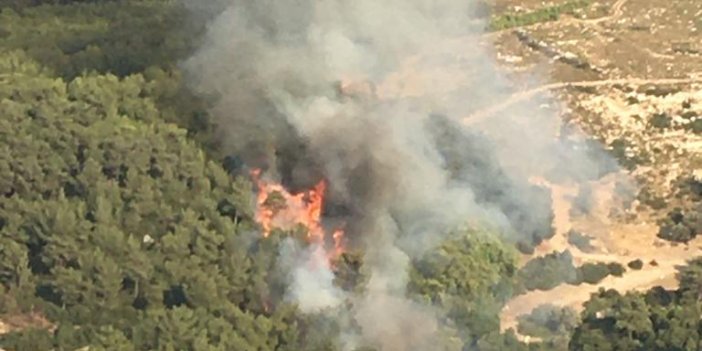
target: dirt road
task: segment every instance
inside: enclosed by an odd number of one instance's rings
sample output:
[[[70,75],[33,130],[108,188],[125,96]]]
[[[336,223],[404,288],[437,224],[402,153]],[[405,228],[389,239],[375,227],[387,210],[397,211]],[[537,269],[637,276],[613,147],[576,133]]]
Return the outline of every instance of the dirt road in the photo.
[[[676,267],[685,263],[683,258],[664,261],[658,261],[658,267],[648,266],[639,271],[630,271],[620,278],[609,276],[597,285],[582,284],[577,286],[564,284],[548,291],[534,291],[517,297],[511,300],[503,309],[500,316],[501,320],[501,327],[503,331],[512,328],[516,329],[518,316],[529,313],[537,307],[544,304],[550,304],[558,306],[568,306],[579,312],[583,307],[583,303],[589,300],[590,296],[601,288],[608,289],[615,289],[621,292],[636,290],[646,290],[656,286],[662,286],[666,288],[675,288],[677,284],[675,277]],[[610,261],[614,257],[609,257]]]
[[[649,79],[632,78],[616,79],[608,79],[591,81],[569,82],[551,83],[527,90],[514,94],[501,104],[495,105],[472,114],[464,118],[463,122],[467,124],[477,123],[517,103],[528,99],[545,92],[558,89],[574,87],[595,87],[620,84],[627,85],[642,85],[646,84],[665,85],[685,84],[698,83],[702,82],[702,72],[691,73],[689,78],[671,78]]]
[[[555,251],[569,250],[577,266],[587,262],[617,262],[623,265],[640,258],[644,263],[644,267],[638,271],[629,269],[622,277],[608,277],[596,285],[582,284],[578,286],[563,284],[549,291],[533,291],[516,297],[507,303],[500,314],[502,330],[516,329],[518,316],[529,313],[540,305],[547,304],[570,307],[579,312],[590,296],[601,288],[614,289],[623,292],[634,290],[646,290],[656,286],[674,289],[677,285],[676,275],[678,266],[682,266],[689,260],[702,254],[699,247],[702,242],[699,238],[688,245],[674,245],[659,241],[656,237],[657,227],[652,224],[620,224],[611,222],[607,217],[609,207],[614,205],[613,197],[606,197],[611,190],[612,179],[604,179],[593,185],[597,191],[604,195],[597,198],[591,215],[585,218],[571,219],[570,212],[572,197],[578,191],[571,187],[550,184],[553,196],[554,223],[557,233],[554,237],[538,246],[533,256],[540,256]],[[586,253],[569,244],[565,233],[572,228],[582,229],[599,240],[596,245],[598,251]],[[653,260],[657,265],[650,265]]]

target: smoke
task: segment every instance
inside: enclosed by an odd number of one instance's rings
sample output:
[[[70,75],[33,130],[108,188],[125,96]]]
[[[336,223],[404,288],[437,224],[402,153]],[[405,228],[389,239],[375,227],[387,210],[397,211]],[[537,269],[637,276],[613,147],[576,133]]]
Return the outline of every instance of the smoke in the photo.
[[[348,218],[348,231],[364,250],[371,277],[365,294],[354,297],[352,316],[360,326],[362,341],[389,350],[431,350],[438,322],[430,309],[405,299],[408,263],[441,241],[441,234],[469,220],[486,222],[519,239],[522,234],[530,244],[552,231],[549,195],[527,183],[529,176],[573,175],[558,171],[564,153],[573,164],[590,165],[598,163],[588,154],[567,151],[553,141],[559,127],[558,117],[529,103],[515,105],[467,131],[461,120],[475,111],[501,101],[514,90],[497,69],[488,50],[479,43],[484,21],[474,18],[477,1],[455,0],[299,0],[215,1],[216,11],[193,0],[191,4],[200,15],[212,17],[202,48],[183,65],[195,90],[218,99],[212,110],[224,147],[241,156],[245,163],[279,177],[289,187],[308,187],[323,177],[329,180],[332,203],[343,204],[342,216]],[[323,265],[311,268],[305,265],[320,260],[313,250],[295,256],[290,295],[306,312],[339,306],[345,296],[332,286],[332,273]]]
[[[329,268],[328,258],[322,248],[317,244],[302,249],[294,240],[286,240],[282,246],[279,261],[289,267],[293,267],[291,274],[291,285],[289,298],[296,302],[301,310],[306,313],[315,313],[337,307],[343,302],[344,292],[333,284],[334,274]]]

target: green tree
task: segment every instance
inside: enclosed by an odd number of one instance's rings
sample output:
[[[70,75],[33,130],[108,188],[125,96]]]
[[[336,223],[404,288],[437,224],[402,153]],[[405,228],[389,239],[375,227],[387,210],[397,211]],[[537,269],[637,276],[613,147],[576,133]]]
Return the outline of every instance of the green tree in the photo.
[[[278,252],[274,241],[246,235],[256,227],[251,220],[251,183],[233,179],[218,165],[207,158],[194,142],[188,140],[186,131],[162,120],[153,99],[142,93],[147,82],[138,76],[123,78],[95,75],[80,77],[68,83],[52,77],[20,51],[0,53],[0,80],[0,105],[3,145],[0,168],[4,176],[0,188],[5,196],[0,206],[0,237],[2,241],[0,278],[7,301],[27,300],[38,305],[57,326],[57,332],[48,336],[52,346],[63,348],[104,345],[104,340],[115,340],[127,349],[208,349],[273,350],[279,342],[294,342],[295,326],[275,327],[263,305],[261,292],[276,278],[271,270]],[[28,339],[23,331],[5,337],[2,346],[21,348],[29,342],[43,343],[46,338]],[[256,245],[263,245],[261,250],[251,250]],[[256,269],[250,263],[264,264]],[[225,211],[222,203],[231,204]]]
[[[408,288],[410,294],[442,307],[460,330],[469,330],[469,335],[461,335],[469,345],[482,336],[500,329],[498,313],[504,303],[511,295],[511,288],[516,272],[516,254],[488,232],[475,231],[465,231],[456,233],[438,248],[429,252],[421,259],[413,263]]]

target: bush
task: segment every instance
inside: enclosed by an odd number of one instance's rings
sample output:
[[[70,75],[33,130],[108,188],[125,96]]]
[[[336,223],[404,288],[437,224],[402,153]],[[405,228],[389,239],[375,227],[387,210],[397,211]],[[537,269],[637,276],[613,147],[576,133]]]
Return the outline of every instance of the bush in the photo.
[[[685,243],[695,238],[696,235],[702,233],[702,206],[698,206],[697,208],[688,211],[684,211],[679,208],[677,208],[670,212],[667,217],[660,222],[658,237],[666,240]]]
[[[558,20],[561,14],[568,13],[573,13],[575,10],[586,7],[590,5],[590,0],[572,0],[563,4],[546,7],[529,12],[523,13],[509,13],[493,18],[489,24],[489,29],[494,31],[507,29],[517,27],[532,25],[538,23]]]
[[[666,114],[662,113],[658,113],[653,115],[650,121],[651,126],[661,129],[670,128],[672,124],[672,120],[671,117]]]
[[[609,274],[617,277],[621,277],[626,271],[626,270],[622,264],[616,262],[612,262],[607,265],[608,271],[609,269]]]
[[[532,259],[517,273],[517,277],[519,284],[527,290],[549,290],[563,283],[571,283],[576,282],[577,272],[572,260],[572,254],[567,250],[561,253],[555,252],[545,256]]]
[[[610,152],[619,162],[623,166],[627,169],[632,170],[646,161],[641,156],[629,154],[628,150],[631,148],[631,143],[623,138],[618,138],[611,142],[610,147]]]
[[[597,284],[610,274],[610,270],[608,264],[599,262],[597,263],[587,263],[583,265],[577,269],[578,278],[578,282],[582,282],[590,284]]]
[[[573,309],[566,307],[559,307],[548,304],[537,306],[529,315],[518,316],[518,325],[517,329],[520,334],[547,339],[562,336],[568,336],[574,329],[577,325],[578,321],[578,315]]]
[[[686,127],[694,133],[697,134],[702,134],[702,119],[696,119],[696,120],[686,125]]]
[[[660,227],[658,237],[669,241],[686,243],[694,238],[693,232],[688,227],[681,223],[676,224],[666,224]]]
[[[634,270],[639,270],[643,268],[643,262],[641,259],[637,259],[632,261],[631,261],[626,265],[630,268]]]

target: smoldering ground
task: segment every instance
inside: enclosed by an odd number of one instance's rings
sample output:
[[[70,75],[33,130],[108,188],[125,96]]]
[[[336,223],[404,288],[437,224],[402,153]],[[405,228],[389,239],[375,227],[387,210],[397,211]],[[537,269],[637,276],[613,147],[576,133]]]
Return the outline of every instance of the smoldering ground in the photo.
[[[248,165],[267,169],[268,176],[280,178],[290,188],[309,186],[323,177],[329,181],[331,204],[343,204],[349,235],[364,249],[371,279],[366,293],[351,297],[356,303],[346,311],[360,327],[356,338],[387,350],[419,350],[434,338],[436,321],[433,310],[405,299],[408,263],[442,241],[442,234],[470,220],[483,222],[530,246],[552,233],[549,193],[527,183],[530,176],[571,176],[583,171],[558,167],[564,157],[577,165],[598,165],[602,157],[562,147],[554,138],[559,122],[557,115],[541,111],[532,102],[518,104],[479,125],[464,129],[461,118],[491,102],[497,103],[512,92],[511,84],[498,70],[489,51],[478,43],[485,23],[474,17],[478,2],[461,0],[347,0],[252,1],[220,0],[213,9],[198,3],[197,12],[211,17],[203,45],[184,65],[193,88],[217,99],[211,110],[224,147],[241,156]],[[339,307],[339,291],[328,291],[330,275],[324,270],[310,271],[300,265],[292,278],[290,296],[315,311],[325,307]],[[401,85],[411,73],[396,72],[408,60],[454,38],[458,44],[430,60],[418,60],[413,72],[424,70],[445,71],[441,79],[419,81],[424,93],[408,94],[387,87],[389,76]],[[351,94],[339,85],[364,82],[382,89],[379,95],[370,89]],[[396,333],[409,325],[423,325],[421,333]],[[324,300],[313,296],[324,289]]]

